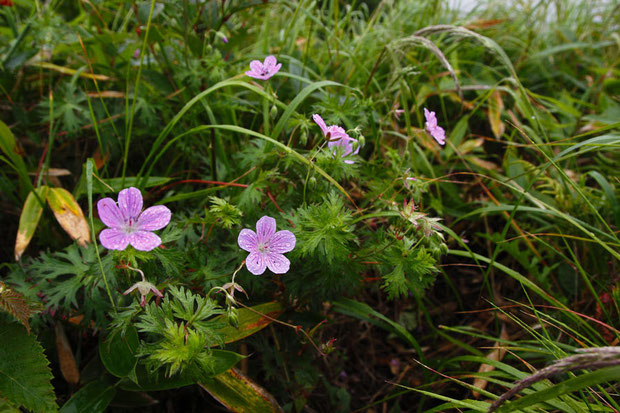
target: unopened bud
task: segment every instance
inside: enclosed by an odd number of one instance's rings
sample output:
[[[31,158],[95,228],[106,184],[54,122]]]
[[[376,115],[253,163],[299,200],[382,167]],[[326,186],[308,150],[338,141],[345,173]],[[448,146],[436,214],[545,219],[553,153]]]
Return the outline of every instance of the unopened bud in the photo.
[[[277,105],[273,104],[270,110],[270,117],[273,119],[275,119],[278,113]]]
[[[317,180],[315,176],[311,176],[309,179],[309,184],[311,188],[314,188],[316,186],[317,182]]]
[[[230,325],[236,328],[237,328],[239,324],[238,315],[238,311],[236,307],[230,306],[227,310],[227,318]]]
[[[362,135],[360,134],[358,138],[359,146],[360,147],[366,146],[365,145],[365,139],[364,135]]]

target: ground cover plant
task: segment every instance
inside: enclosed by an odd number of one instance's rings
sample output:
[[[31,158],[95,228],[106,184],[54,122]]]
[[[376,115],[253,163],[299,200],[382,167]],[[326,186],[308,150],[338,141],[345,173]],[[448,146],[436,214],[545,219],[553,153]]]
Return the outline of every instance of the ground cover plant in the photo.
[[[372,412],[515,411],[611,412],[620,410],[620,317],[618,164],[620,136],[619,6],[613,2],[546,1],[482,2],[467,12],[441,1],[292,1],[194,0],[130,1],[0,0],[0,219],[4,232],[0,272],[0,411],[105,411]]]

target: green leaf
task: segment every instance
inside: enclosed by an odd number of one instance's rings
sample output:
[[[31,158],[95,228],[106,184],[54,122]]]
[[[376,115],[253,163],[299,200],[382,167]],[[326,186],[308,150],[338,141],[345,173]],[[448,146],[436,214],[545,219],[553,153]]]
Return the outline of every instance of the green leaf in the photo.
[[[80,413],[84,412],[93,413],[100,413],[104,412],[116,394],[116,387],[108,385],[101,381],[95,381],[90,383],[89,383],[77,392],[64,404],[60,410],[60,413]]]
[[[123,381],[120,385],[121,389],[132,391],[158,391],[178,388],[190,385],[195,384],[196,380],[191,375],[182,373],[176,374],[170,377],[167,377],[165,371],[161,369],[154,372],[149,372],[143,364],[138,364],[136,370],[137,384],[130,381]]]
[[[135,377],[135,370],[138,360],[136,355],[139,345],[138,335],[135,327],[131,324],[123,334],[117,333],[110,336],[105,340],[101,340],[99,346],[99,352],[101,360],[108,371],[113,375],[120,378],[129,377]]]
[[[538,403],[543,403],[556,398],[561,395],[580,390],[592,386],[607,382],[612,383],[617,383],[620,379],[620,366],[614,366],[605,368],[563,381],[549,388],[532,393],[501,407],[497,412],[504,413],[520,410]]]
[[[240,340],[259,331],[271,323],[271,319],[275,319],[283,312],[283,308],[281,304],[277,302],[270,302],[247,308],[242,308],[238,310],[238,329],[228,324],[223,328],[216,331],[222,336],[225,343],[229,343]],[[226,315],[220,315],[212,320],[225,322],[227,320]],[[213,341],[208,345],[217,345],[217,342]]]
[[[264,389],[252,381],[236,369],[230,369],[224,373],[207,380],[198,383],[201,387],[207,391],[223,405],[231,411],[238,413],[258,413],[279,412],[283,411],[276,401],[275,398]]]
[[[230,369],[245,357],[244,356],[234,352],[223,350],[214,349],[212,352],[212,356],[214,360],[213,368],[213,372],[208,375],[210,376],[216,376],[225,372]]]
[[[28,194],[21,213],[20,218],[17,237],[15,245],[15,258],[18,261],[30,242],[33,236],[41,216],[43,210],[43,206],[47,196],[48,188],[47,186],[42,186],[39,188],[35,189]]]
[[[0,150],[9,158],[4,160],[19,174],[20,181],[25,188],[32,189],[32,185],[28,176],[28,171],[23,159],[19,153],[15,138],[8,126],[4,122],[0,121]]]
[[[36,412],[58,411],[52,385],[51,386],[52,375],[41,346],[33,336],[27,334],[25,328],[20,325],[0,320],[0,394],[10,402]]]

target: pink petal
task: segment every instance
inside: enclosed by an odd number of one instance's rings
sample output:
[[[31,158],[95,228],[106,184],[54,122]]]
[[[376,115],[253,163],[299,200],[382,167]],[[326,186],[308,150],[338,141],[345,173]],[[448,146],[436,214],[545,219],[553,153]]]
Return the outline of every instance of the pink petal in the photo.
[[[105,198],[98,201],[97,206],[98,213],[99,217],[104,224],[109,227],[114,228],[118,228],[124,225],[125,223],[123,216],[115,201],[111,198]]]
[[[276,66],[270,69],[270,76],[272,76],[279,71],[282,66],[281,62],[280,64],[279,62]]]
[[[276,253],[280,254],[285,253],[290,251],[294,248],[296,243],[296,239],[295,235],[291,232],[287,230],[282,230],[275,233],[267,244],[267,246],[269,253]]]
[[[141,230],[150,231],[158,230],[166,226],[170,222],[171,216],[171,211],[167,207],[162,205],[148,207],[139,217],[136,224],[136,228]]]
[[[143,201],[141,193],[139,189],[132,187],[119,191],[118,198],[118,205],[121,212],[126,221],[131,220],[129,219],[135,220],[139,216],[142,209]]]
[[[324,121],[320,115],[316,114],[313,115],[313,120],[315,121],[322,131],[324,135],[327,135],[328,131],[327,127]]]
[[[252,73],[253,72],[255,73],[253,74],[258,74],[262,73],[263,69],[263,63],[257,60],[252,60],[249,65]]]
[[[155,295],[161,298],[163,297],[163,295],[156,287],[152,285],[150,288],[151,292]]]
[[[125,250],[129,243],[129,237],[126,233],[119,229],[114,228],[110,229],[106,229],[102,230],[99,236],[101,243],[105,248],[113,250]]]
[[[276,220],[273,218],[268,216],[264,216],[258,220],[256,225],[257,231],[256,230],[257,235],[257,239],[259,243],[266,242],[272,237],[276,230]]]
[[[246,251],[251,252],[257,252],[258,241],[257,234],[253,231],[249,229],[244,229],[239,233],[238,240],[238,244],[240,248]]]
[[[162,244],[160,237],[155,234],[151,232],[145,231],[137,231],[129,235],[129,243],[136,249],[142,251],[150,251]]]
[[[269,67],[270,69],[277,65],[277,59],[272,55],[268,56],[267,56],[264,61],[264,66]]]
[[[436,117],[435,112],[429,111],[425,108],[424,109],[424,113],[426,120],[426,125],[427,129],[429,129],[437,126],[437,121]]]
[[[256,252],[252,252],[247,256],[246,261],[246,267],[252,274],[256,275],[260,275],[265,272],[266,267],[266,263],[264,257],[260,253]]]
[[[445,145],[445,133],[444,129],[438,126],[435,127],[430,129],[429,128],[429,133],[435,138],[440,145]]]
[[[269,269],[276,274],[283,274],[287,272],[290,268],[290,262],[284,255],[280,254],[275,254],[269,253],[265,258],[266,264]]]
[[[327,131],[326,136],[329,132],[330,138],[330,140],[338,136],[344,136],[348,138],[349,139],[351,139],[347,133],[346,133],[345,129],[339,126],[335,125],[330,125],[332,126],[327,127]]]
[[[245,74],[250,77],[257,79],[264,79],[264,76],[263,76],[252,71],[246,71]]]

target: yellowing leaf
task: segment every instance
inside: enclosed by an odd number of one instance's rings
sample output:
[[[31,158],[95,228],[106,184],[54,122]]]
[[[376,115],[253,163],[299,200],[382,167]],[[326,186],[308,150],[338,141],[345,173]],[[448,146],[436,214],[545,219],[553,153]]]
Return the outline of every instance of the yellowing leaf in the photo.
[[[233,368],[214,377],[201,381],[198,384],[229,410],[239,413],[270,413],[283,412],[282,408],[278,405],[274,397],[263,388],[247,377],[239,370]]]
[[[11,314],[26,327],[28,334],[30,333],[29,317],[35,312],[35,308],[30,306],[21,293],[13,290],[0,281],[0,309],[1,309]]]
[[[41,186],[28,194],[21,213],[15,247],[15,257],[16,261],[19,260],[32,238],[41,216],[43,203],[45,202],[48,191],[48,186]]]
[[[60,369],[63,376],[67,382],[75,385],[79,382],[80,374],[68,339],[61,323],[57,322],[55,327],[56,337],[56,347],[57,347]]]
[[[70,237],[78,242],[81,246],[86,247],[86,244],[91,241],[90,236],[90,229],[81,208],[74,198],[71,193],[62,188],[50,188],[47,199],[50,206],[57,220]]]
[[[488,104],[488,116],[490,125],[493,133],[496,139],[499,139],[505,130],[505,124],[501,120],[501,114],[504,108],[504,104],[499,91],[495,90],[491,95]]]

